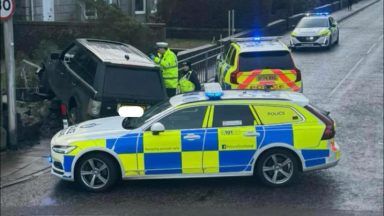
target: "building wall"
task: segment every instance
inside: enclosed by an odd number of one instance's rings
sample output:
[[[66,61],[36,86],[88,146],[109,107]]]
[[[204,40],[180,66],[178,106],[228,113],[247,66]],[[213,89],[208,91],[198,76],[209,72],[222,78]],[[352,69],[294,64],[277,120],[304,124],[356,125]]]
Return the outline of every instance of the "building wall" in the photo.
[[[16,0],[17,9],[15,15],[18,20],[29,21],[44,21],[44,14],[43,1],[54,1],[54,17],[53,21],[77,21],[81,20],[84,21],[84,16],[82,16],[83,12],[81,8],[80,4],[78,0]],[[119,6],[126,14],[133,17],[140,22],[147,22],[148,15],[150,15],[154,4],[154,0],[144,0],[146,4],[145,10],[145,14],[135,14],[135,4],[136,0],[105,0],[109,3],[115,4]],[[33,7],[33,12],[31,8],[31,7]]]

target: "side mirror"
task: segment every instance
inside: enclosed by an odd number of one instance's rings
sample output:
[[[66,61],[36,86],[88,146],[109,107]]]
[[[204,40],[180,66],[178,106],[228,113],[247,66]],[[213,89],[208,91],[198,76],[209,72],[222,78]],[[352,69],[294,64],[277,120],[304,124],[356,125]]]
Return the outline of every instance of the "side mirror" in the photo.
[[[118,114],[122,117],[141,117],[144,113],[144,109],[142,107],[138,106],[122,106],[118,108]]]
[[[159,135],[160,133],[165,131],[165,128],[163,124],[159,122],[157,122],[153,124],[150,129],[152,131],[153,135]]]
[[[50,58],[52,60],[59,60],[60,58],[60,56],[61,54],[57,52],[53,53],[51,53]]]

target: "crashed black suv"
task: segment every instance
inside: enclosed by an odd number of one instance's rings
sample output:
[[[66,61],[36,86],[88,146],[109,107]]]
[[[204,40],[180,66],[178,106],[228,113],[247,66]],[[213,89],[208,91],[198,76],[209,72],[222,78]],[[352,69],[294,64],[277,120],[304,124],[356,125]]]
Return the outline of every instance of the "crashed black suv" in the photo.
[[[92,39],[77,39],[69,46],[64,51],[52,53],[49,59],[43,62],[42,69],[39,74],[41,84],[47,93],[54,94],[61,102],[64,106],[67,113],[68,119],[71,124],[81,122],[88,119],[95,118],[118,115],[117,110],[120,105],[137,105],[145,107],[155,104],[166,99],[166,93],[159,67],[152,62],[146,55],[137,49],[129,45],[117,42]]]

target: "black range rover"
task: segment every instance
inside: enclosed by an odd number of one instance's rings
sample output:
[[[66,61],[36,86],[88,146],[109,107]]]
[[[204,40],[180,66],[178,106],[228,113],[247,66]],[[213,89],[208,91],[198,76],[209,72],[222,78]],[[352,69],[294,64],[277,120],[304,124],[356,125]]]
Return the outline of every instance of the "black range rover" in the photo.
[[[49,59],[43,63],[43,68],[39,75],[42,84],[46,90],[57,97],[62,103],[62,112],[67,112],[68,119],[71,124],[94,118],[118,115],[117,110],[119,105],[139,105],[145,107],[155,104],[167,98],[165,88],[160,71],[159,67],[143,53],[132,46],[117,42],[103,40],[89,39],[77,39],[62,52],[52,53]]]

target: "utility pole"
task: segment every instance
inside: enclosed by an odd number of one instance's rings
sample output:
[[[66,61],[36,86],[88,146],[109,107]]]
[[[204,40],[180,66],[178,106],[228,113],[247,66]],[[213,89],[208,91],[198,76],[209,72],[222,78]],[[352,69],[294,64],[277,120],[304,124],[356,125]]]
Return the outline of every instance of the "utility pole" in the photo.
[[[15,69],[14,46],[13,23],[12,16],[15,10],[15,4],[13,0],[1,0],[0,3],[1,20],[4,20],[3,24],[4,42],[5,63],[7,75],[7,93],[8,115],[8,133],[10,148],[15,150],[17,147],[17,132],[16,109],[16,105],[15,76]]]

